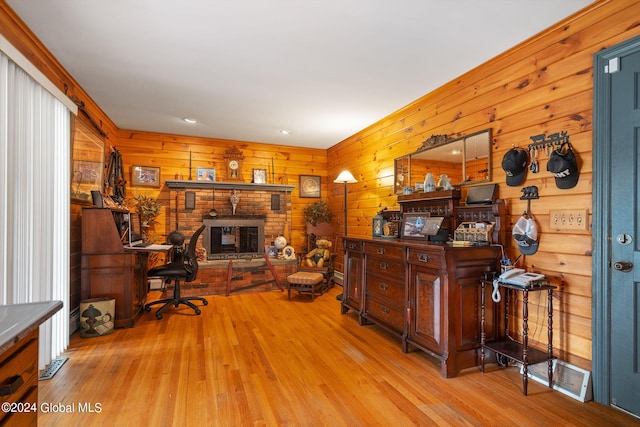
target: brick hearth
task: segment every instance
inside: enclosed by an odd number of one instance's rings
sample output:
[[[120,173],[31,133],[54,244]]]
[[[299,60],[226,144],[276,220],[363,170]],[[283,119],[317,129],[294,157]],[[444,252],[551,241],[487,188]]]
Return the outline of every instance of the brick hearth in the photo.
[[[279,290],[271,272],[267,267],[264,259],[255,259],[250,261],[238,260],[233,260],[232,278],[230,288],[230,293],[238,293],[259,292]],[[181,284],[181,293],[185,296],[197,296],[220,295],[226,294],[228,269],[229,261],[222,260],[208,261],[198,263],[200,267],[196,280],[193,282]],[[296,271],[296,260],[284,260],[272,259],[271,262],[283,287],[286,288],[286,277]],[[167,290],[171,291],[173,287],[169,285]]]

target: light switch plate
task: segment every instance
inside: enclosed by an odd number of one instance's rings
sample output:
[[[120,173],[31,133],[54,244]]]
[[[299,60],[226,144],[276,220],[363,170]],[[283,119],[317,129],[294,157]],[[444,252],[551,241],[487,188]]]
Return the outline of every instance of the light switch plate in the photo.
[[[551,210],[549,215],[550,221],[550,228],[556,230],[566,230],[587,231],[589,228],[589,215],[587,209],[563,209],[561,210]]]

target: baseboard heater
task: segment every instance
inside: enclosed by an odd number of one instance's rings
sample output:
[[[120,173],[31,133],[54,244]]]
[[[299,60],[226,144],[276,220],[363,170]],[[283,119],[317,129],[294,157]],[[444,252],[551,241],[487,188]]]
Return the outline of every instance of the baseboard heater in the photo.
[[[80,319],[79,307],[70,312],[69,319],[69,337],[79,329]]]
[[[334,283],[339,284],[337,285],[343,286],[343,281],[344,277],[342,272],[336,271],[334,271]]]

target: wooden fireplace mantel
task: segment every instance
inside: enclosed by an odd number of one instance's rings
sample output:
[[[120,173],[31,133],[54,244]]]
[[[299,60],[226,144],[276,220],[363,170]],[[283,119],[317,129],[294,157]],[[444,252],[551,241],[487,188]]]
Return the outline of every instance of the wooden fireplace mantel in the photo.
[[[185,180],[166,180],[165,182],[168,188],[176,190],[187,189],[214,189],[243,190],[266,191],[291,191],[296,187],[293,185],[269,184],[260,184],[240,182],[221,182],[217,181],[213,182],[209,181]]]

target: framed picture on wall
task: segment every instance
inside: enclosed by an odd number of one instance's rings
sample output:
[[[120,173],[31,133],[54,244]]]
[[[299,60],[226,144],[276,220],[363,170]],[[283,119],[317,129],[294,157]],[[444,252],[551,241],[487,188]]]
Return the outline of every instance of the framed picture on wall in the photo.
[[[160,187],[160,167],[134,166],[132,166],[132,185],[137,186]]]
[[[299,180],[299,187],[300,197],[309,198],[317,198],[321,197],[321,177],[313,175],[300,175]]]
[[[216,180],[216,172],[214,168],[198,167],[197,170],[197,180],[200,181],[210,181],[212,182]]]
[[[253,183],[260,184],[266,184],[266,173],[267,173],[266,169],[253,169]]]
[[[104,142],[97,136],[83,123],[79,119],[74,119],[72,123],[73,127],[72,132],[72,157],[71,198],[80,203],[89,203],[92,199],[92,192],[97,190],[100,194],[103,190],[104,160]]]

